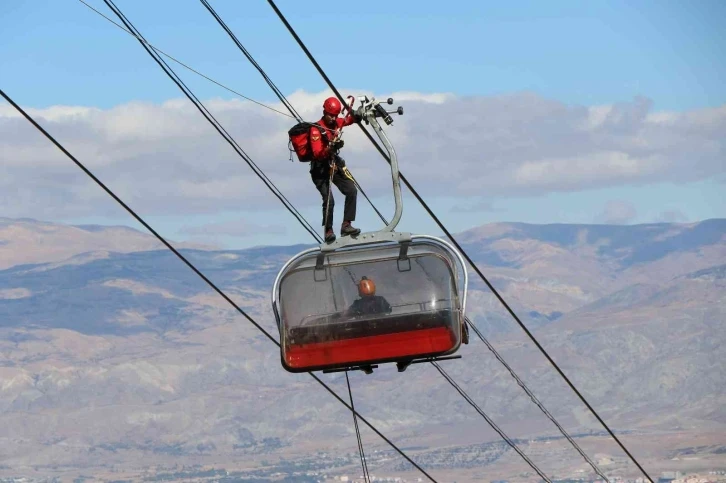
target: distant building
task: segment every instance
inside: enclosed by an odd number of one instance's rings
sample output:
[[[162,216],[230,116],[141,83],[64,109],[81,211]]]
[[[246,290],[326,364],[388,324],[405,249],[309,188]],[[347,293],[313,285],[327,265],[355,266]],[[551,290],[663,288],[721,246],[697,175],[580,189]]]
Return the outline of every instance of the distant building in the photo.
[[[660,478],[658,479],[658,483],[670,483],[684,475],[681,472],[677,471],[667,471],[662,473]]]

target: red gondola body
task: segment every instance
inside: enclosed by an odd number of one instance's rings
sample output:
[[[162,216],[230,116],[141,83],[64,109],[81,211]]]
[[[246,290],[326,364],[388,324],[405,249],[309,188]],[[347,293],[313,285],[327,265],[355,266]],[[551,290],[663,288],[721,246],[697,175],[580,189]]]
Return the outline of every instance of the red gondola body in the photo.
[[[404,360],[408,358],[416,358],[428,354],[434,355],[447,352],[456,346],[457,338],[448,328],[441,327],[405,332],[400,332],[391,334],[370,336],[335,341],[304,344],[290,344],[285,353],[285,363],[289,368],[297,370],[310,370],[314,368],[336,367],[359,364],[372,361],[379,362]]]

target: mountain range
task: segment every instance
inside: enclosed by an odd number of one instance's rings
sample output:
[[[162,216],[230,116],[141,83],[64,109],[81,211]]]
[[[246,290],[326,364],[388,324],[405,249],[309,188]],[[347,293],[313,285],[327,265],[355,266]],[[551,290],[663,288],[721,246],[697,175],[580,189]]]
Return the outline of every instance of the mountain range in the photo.
[[[0,477],[125,479],[197,471],[293,473],[303,467],[332,476],[355,473],[357,448],[350,412],[306,374],[290,374],[281,369],[279,349],[153,237],[127,227],[78,226],[0,218]],[[726,220],[716,219],[689,224],[605,225],[532,225],[508,222],[486,225],[455,235],[465,250],[564,373],[645,468],[657,475],[662,471],[726,468],[726,236]],[[533,472],[430,364],[416,364],[401,373],[386,365],[369,375],[349,373],[356,410],[441,481],[533,480]],[[472,271],[467,311],[474,324],[560,423],[610,476],[638,476],[637,469],[486,286]],[[564,478],[594,475],[591,467],[568,444],[483,343],[474,336],[457,359],[440,364],[494,422],[549,475]],[[270,287],[282,264],[306,246],[272,246],[238,250],[218,250],[181,244],[181,253],[274,337],[278,336],[269,302]],[[374,471],[380,474],[415,478],[416,472],[382,440],[362,424],[362,436]],[[345,373],[320,375],[345,400],[348,396]]]

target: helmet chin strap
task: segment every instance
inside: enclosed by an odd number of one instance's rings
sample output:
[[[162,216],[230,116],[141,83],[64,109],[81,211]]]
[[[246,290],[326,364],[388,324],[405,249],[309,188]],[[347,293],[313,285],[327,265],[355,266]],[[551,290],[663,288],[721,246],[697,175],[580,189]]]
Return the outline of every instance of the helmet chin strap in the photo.
[[[355,101],[355,96],[348,96],[349,104],[345,104],[343,105],[346,109],[348,111],[348,115],[353,115],[353,105]],[[342,138],[343,130],[345,126],[337,130],[337,134],[333,141],[336,141]],[[324,110],[324,114],[333,115],[326,113]],[[333,119],[337,118],[337,114]],[[342,108],[341,111],[342,114]]]

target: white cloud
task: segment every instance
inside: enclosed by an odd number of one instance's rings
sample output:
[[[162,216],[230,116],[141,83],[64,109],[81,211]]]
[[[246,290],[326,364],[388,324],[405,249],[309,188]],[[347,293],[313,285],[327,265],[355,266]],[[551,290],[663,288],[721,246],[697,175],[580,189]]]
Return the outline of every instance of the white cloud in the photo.
[[[474,213],[485,212],[496,212],[501,210],[495,207],[494,203],[490,200],[473,198],[465,200],[461,203],[454,205],[451,209],[452,212]]]
[[[527,195],[669,181],[674,183],[723,178],[726,168],[726,106],[682,112],[654,112],[650,101],[641,97],[628,103],[605,106],[571,106],[530,93],[485,97],[457,97],[451,94],[427,94],[404,92],[389,94],[405,111],[387,131],[397,151],[402,172],[423,195],[461,196],[463,201],[477,196],[496,197]],[[142,207],[145,214],[210,214],[247,207],[253,209],[279,209],[280,203],[188,101],[178,98],[159,104],[135,102],[106,109],[72,106],[58,106],[28,111],[73,154],[132,206]],[[118,210],[82,173],[9,105],[0,105],[0,200],[4,216],[52,218],[106,214],[99,211]],[[295,121],[249,102],[212,99],[205,103],[246,152],[294,203],[308,207],[319,206],[320,199],[309,179],[307,164],[289,161],[286,132]],[[390,170],[356,126],[346,127],[344,155],[350,168],[370,196],[390,192]],[[304,117],[315,121],[328,92],[311,93],[298,91],[288,97]]]
[[[671,223],[683,223],[688,222],[688,218],[682,211],[675,209],[677,210],[666,210],[659,214],[656,221],[660,222]]]
[[[629,202],[621,200],[612,200],[607,202],[602,212],[596,217],[596,221],[607,224],[627,224],[635,219],[637,215],[637,212],[633,204]]]
[[[179,232],[183,234],[205,237],[227,236],[238,237],[250,237],[264,234],[283,235],[287,233],[285,227],[280,225],[263,225],[252,223],[242,219],[232,221],[228,221],[197,226],[182,227]]]
[[[28,108],[23,108],[27,113],[37,120],[42,119],[48,121],[68,121],[77,118],[85,117],[94,112],[101,112],[99,109],[79,106],[53,106],[44,109]],[[0,106],[0,118],[22,118],[22,114],[17,111],[14,107],[9,104],[4,104]]]

